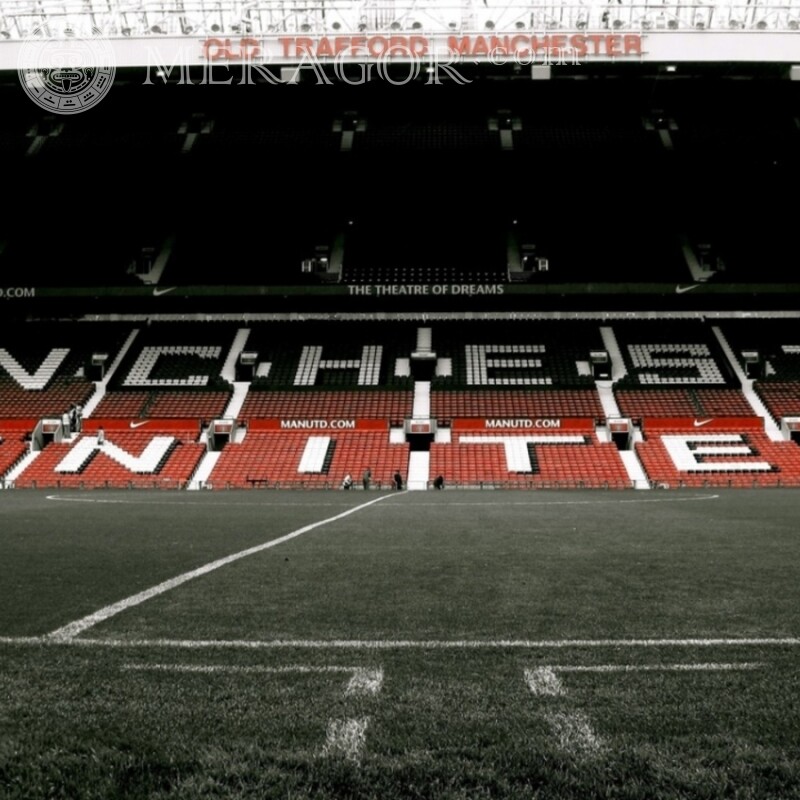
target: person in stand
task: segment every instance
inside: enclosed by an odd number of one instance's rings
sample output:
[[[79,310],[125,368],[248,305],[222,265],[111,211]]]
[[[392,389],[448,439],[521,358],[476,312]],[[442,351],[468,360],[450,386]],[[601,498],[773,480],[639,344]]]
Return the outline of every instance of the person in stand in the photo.
[[[403,486],[403,479],[401,474],[399,470],[396,470],[393,477],[394,487],[397,491],[402,490]]]
[[[444,477],[440,474],[433,480],[433,488],[441,491],[444,487]]]
[[[362,477],[362,483],[364,490],[368,490],[370,488],[371,478],[371,471],[370,467],[366,467],[363,472]]]
[[[350,490],[353,485],[353,479],[349,472],[344,477],[341,488],[344,490]]]
[[[97,430],[97,445],[100,446],[104,445],[105,441],[105,433],[104,429],[101,425]]]
[[[82,431],[82,424],[83,406],[79,403],[75,405],[74,411],[75,427],[75,431],[80,432]]]

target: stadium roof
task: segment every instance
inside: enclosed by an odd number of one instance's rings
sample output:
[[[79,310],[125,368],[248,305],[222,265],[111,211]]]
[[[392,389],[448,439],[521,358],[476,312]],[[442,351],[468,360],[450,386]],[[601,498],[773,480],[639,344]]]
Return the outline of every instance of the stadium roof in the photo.
[[[494,64],[564,62],[745,62],[800,63],[800,0],[777,2],[612,2],[499,2],[495,0],[468,0],[464,2],[365,2],[261,0],[179,0],[175,2],[83,0],[3,0],[0,4],[0,70],[35,67],[41,52],[25,44],[42,40],[63,41],[103,38],[116,67],[192,65],[248,62],[259,65],[289,65],[312,61],[321,63],[431,61],[452,64],[471,62]]]

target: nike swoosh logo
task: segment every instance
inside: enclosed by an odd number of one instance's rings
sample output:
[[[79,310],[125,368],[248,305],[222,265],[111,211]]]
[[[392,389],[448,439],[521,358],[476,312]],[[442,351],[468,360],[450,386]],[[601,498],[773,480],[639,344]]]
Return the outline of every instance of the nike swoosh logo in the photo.
[[[713,417],[712,419],[702,420],[694,420],[693,424],[695,428],[696,427],[701,427],[713,421]]]
[[[697,284],[687,286],[679,286],[681,285],[676,286],[675,292],[678,294],[686,293],[692,290],[698,286]]]
[[[160,296],[172,291],[178,288],[173,286],[168,288],[163,289],[155,288],[153,290],[153,296]]]
[[[131,429],[134,429],[142,426],[148,423],[149,419],[144,421],[137,422],[131,421],[130,421],[129,425]]]

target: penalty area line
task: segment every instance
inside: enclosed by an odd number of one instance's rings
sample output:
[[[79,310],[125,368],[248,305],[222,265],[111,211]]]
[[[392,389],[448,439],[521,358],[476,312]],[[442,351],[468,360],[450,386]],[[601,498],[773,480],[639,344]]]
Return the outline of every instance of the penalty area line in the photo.
[[[267,650],[271,649],[348,650],[465,650],[488,649],[551,649],[651,648],[764,647],[795,647],[800,645],[800,637],[726,638],[568,639],[516,640],[324,640],[298,639],[258,640],[150,639],[76,638],[69,636],[55,636],[51,633],[43,636],[13,637],[0,637],[0,644],[13,645],[62,645],[116,648],[155,648],[192,650],[219,649]]]
[[[292,502],[288,501],[272,502],[252,502],[242,501],[232,502],[211,500],[206,501],[196,500],[166,500],[152,501],[139,498],[135,499],[122,499],[79,497],[68,497],[57,495],[47,495],[44,499],[54,502],[77,503],[100,505],[111,505],[122,504],[155,507],[196,506],[200,505],[210,510],[222,507],[234,507],[239,508],[246,506],[263,508],[284,507],[301,507],[306,508],[315,507],[332,507],[337,508],[348,507],[344,502]]]
[[[693,496],[625,499],[599,500],[595,499],[583,500],[554,500],[486,501],[478,500],[474,502],[462,501],[426,501],[415,503],[415,507],[422,506],[440,507],[441,506],[478,507],[499,506],[503,507],[518,506],[586,506],[611,505],[668,504],[694,502],[721,499],[719,494]]]
[[[164,593],[198,577],[205,575],[231,563],[287,542],[315,529],[344,518],[392,496],[384,495],[338,514],[302,527],[288,534],[216,560],[189,571],[107,606],[57,629],[45,637],[57,641],[70,640],[99,623],[119,613]]]

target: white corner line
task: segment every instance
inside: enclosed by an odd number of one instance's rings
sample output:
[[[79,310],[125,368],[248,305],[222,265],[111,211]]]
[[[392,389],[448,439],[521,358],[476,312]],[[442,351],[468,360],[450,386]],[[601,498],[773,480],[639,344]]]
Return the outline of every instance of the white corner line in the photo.
[[[394,496],[389,493],[335,515],[302,527],[288,534],[208,563],[193,570],[184,573],[110,605],[104,607],[93,613],[57,629],[49,634],[47,638],[58,641],[70,640],[99,623],[119,613],[179,586],[193,579],[207,574],[229,564],[289,541],[317,528],[339,520],[381,501]]]

